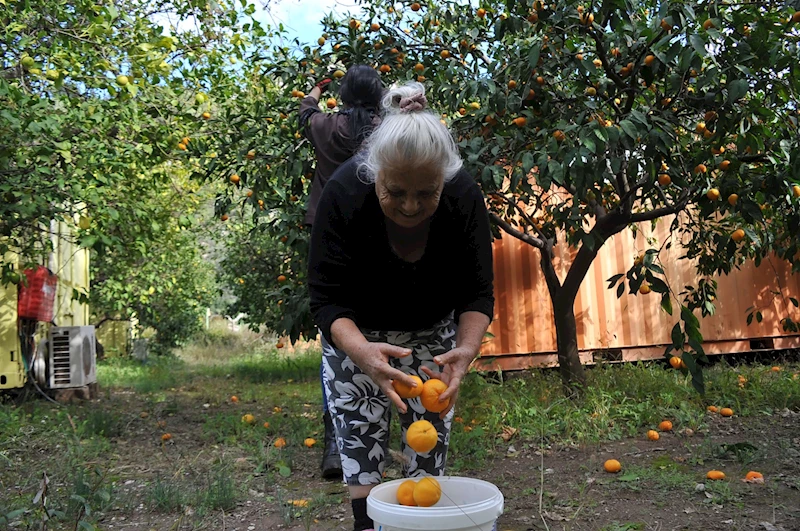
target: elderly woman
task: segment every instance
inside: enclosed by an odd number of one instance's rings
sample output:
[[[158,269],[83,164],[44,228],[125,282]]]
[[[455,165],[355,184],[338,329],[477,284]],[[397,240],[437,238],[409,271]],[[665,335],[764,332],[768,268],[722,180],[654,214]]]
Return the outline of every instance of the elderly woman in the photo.
[[[311,235],[309,277],[311,309],[322,336],[324,380],[342,462],[344,478],[350,492],[356,531],[370,530],[374,525],[366,513],[366,498],[373,487],[381,482],[389,436],[390,404],[395,403],[403,429],[404,476],[444,475],[451,420],[460,382],[475,358],[494,312],[491,234],[484,199],[473,178],[464,170],[456,146],[447,128],[428,110],[423,85],[412,83],[389,90],[382,100],[383,119],[356,156],[338,168],[324,188]],[[451,404],[439,414],[426,411],[418,397],[404,402],[393,389],[393,379],[415,387],[412,376],[441,378],[449,387],[439,398]],[[405,444],[408,425],[422,418],[433,423],[439,435],[438,445],[428,453],[418,454]]]

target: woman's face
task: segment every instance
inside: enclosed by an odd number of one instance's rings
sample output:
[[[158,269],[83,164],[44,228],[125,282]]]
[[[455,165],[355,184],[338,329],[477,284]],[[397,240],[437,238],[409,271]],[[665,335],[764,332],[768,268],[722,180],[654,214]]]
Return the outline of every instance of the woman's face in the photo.
[[[380,172],[376,181],[376,191],[382,211],[391,220],[398,225],[405,228],[414,228],[432,216],[438,206],[443,187],[443,177],[440,171],[429,166],[418,166],[401,169],[391,168]]]

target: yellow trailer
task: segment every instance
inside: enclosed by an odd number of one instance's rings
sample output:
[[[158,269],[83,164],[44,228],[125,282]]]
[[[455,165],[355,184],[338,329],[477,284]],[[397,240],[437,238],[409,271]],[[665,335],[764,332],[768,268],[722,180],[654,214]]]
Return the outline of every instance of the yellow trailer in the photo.
[[[11,389],[23,387],[26,381],[25,369],[23,365],[17,327],[17,286],[10,284],[5,287],[0,286],[0,389]],[[6,262],[16,263],[16,256],[10,254],[5,257]]]

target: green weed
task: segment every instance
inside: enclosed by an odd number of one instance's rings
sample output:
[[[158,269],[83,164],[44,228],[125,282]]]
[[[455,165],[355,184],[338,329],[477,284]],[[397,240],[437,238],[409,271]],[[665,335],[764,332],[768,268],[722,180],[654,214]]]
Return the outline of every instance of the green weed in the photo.
[[[155,510],[161,512],[174,512],[180,510],[183,506],[185,502],[185,497],[182,488],[175,484],[163,479],[159,478],[149,486],[146,498],[149,505]]]
[[[207,512],[209,512],[220,509],[225,510],[230,510],[235,506],[240,494],[236,486],[233,476],[233,469],[232,465],[225,463],[220,463],[205,475],[205,484],[196,494],[196,505]]]
[[[86,437],[99,436],[109,438],[119,437],[123,434],[125,423],[118,412],[109,411],[95,406],[87,412],[84,419],[80,422],[80,426],[78,431],[81,436]]]

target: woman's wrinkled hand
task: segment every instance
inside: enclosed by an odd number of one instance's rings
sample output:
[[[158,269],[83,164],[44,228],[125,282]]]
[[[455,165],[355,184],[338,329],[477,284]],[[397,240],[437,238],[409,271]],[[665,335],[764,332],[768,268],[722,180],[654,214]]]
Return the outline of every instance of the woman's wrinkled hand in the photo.
[[[396,392],[392,384],[392,380],[398,380],[414,387],[414,380],[408,375],[390,365],[390,358],[401,358],[411,355],[412,349],[377,342],[368,342],[359,346],[354,353],[349,354],[351,358],[362,371],[369,376],[372,380],[381,390],[397,407],[401,413],[406,413],[407,407],[402,399]]]
[[[462,347],[457,347],[444,354],[435,357],[433,361],[443,369],[441,373],[435,372],[424,366],[420,369],[432,378],[439,378],[448,386],[447,390],[440,395],[440,401],[450,400],[448,407],[440,413],[440,418],[444,418],[454,406],[458,396],[459,387],[471,364],[478,354],[470,349]]]

